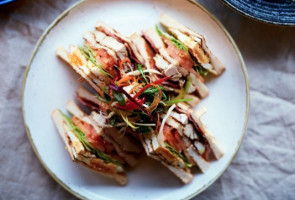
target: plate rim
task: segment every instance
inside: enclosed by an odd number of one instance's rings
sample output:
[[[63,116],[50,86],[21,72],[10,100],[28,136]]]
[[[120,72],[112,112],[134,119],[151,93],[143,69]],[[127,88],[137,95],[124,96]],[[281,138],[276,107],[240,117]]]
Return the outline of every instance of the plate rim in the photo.
[[[46,37],[55,26],[75,8],[83,3],[87,2],[89,0],[80,0],[72,5],[55,18],[45,30],[40,37],[35,46],[33,50],[25,71],[23,82],[22,91],[22,96],[21,103],[23,119],[26,132],[29,141],[37,158],[43,167],[50,176],[60,185],[71,194],[78,198],[85,200],[90,200],[89,198],[73,190],[65,183],[56,176],[49,168],[45,163],[41,157],[35,145],[33,140],[28,126],[27,125],[25,116],[24,99],[26,84],[27,77],[34,59],[39,49]],[[249,82],[247,70],[241,53],[237,45],[229,33],[219,20],[201,4],[193,0],[182,0],[187,1],[198,7],[207,14],[212,18],[211,19],[217,23],[217,24],[226,35],[230,42],[233,46],[238,56],[243,74],[246,88],[246,112],[244,118],[244,125],[242,131],[242,136],[238,142],[238,145],[233,154],[230,160],[222,170],[209,182],[199,189],[193,193],[180,199],[185,200],[190,199],[201,193],[211,185],[222,175],[232,162],[236,156],[240,148],[246,132],[248,123],[250,108],[250,95]]]
[[[220,2],[221,2],[226,6],[237,13],[247,18],[255,21],[258,22],[265,24],[271,25],[279,27],[283,26],[284,27],[295,27],[295,19],[294,17],[294,22],[286,22],[288,23],[280,22],[276,22],[265,19],[262,17],[258,17],[251,14],[247,13],[243,11],[239,8],[233,5],[230,1],[226,0],[220,0]]]

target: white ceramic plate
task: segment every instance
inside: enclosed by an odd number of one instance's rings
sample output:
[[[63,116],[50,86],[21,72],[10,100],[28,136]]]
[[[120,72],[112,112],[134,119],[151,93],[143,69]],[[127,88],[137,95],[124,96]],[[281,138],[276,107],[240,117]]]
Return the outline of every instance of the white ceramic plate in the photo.
[[[89,199],[126,199],[130,200],[147,199],[187,199],[201,192],[216,180],[228,166],[237,152],[241,144],[247,123],[249,108],[249,89],[246,70],[241,56],[237,47],[227,32],[211,14],[198,4],[184,0],[156,1],[144,0],[140,1],[128,0],[89,0],[77,4],[62,14],[46,31],[37,45],[27,69],[27,75],[24,82],[23,103],[23,112],[29,138],[37,156],[50,175],[69,191],[80,198]],[[128,172],[129,181],[128,185],[124,187],[117,185],[114,181],[103,177],[82,166],[72,162],[57,131],[50,117],[51,111],[57,107],[64,110],[66,101],[73,98],[75,89],[79,86],[78,77],[70,68],[55,56],[55,50],[60,46],[66,47],[70,44],[83,44],[82,35],[85,30],[92,30],[96,22],[101,20],[113,27],[123,34],[130,34],[135,31],[139,32],[143,29],[153,26],[157,23],[157,19],[162,12],[166,12],[193,29],[207,36],[208,45],[226,66],[227,70],[221,77],[214,79],[207,83],[211,93],[199,106],[206,106],[209,112],[202,118],[225,151],[224,157],[218,161],[212,163],[210,169],[204,174],[196,174],[192,182],[187,185],[182,185],[176,177],[158,163],[145,157],[136,169]]]

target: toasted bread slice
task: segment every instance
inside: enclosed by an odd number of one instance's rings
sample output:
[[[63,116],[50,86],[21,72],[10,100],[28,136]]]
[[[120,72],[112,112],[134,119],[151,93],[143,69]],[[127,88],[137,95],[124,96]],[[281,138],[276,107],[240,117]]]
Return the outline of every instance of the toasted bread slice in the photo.
[[[200,99],[196,96],[192,94],[187,94],[183,97],[185,98],[192,99],[192,100],[187,102],[190,106],[194,107],[198,105],[200,101]]]
[[[209,130],[201,120],[200,118],[201,116],[204,112],[202,111],[200,112],[193,112],[191,115],[192,117],[195,121],[199,127],[203,134],[207,140],[212,151],[212,152],[216,159],[220,159],[224,154],[224,153],[221,148],[217,142],[215,138]]]
[[[184,154],[193,165],[198,167],[203,173],[209,169],[210,165],[210,163],[203,158],[203,157],[198,154],[195,148],[191,145],[184,151]]]
[[[196,92],[198,93],[201,98],[204,98],[208,96],[209,94],[209,90],[205,84],[197,77],[199,75],[196,75],[197,73],[192,74],[191,72],[190,77],[192,81],[191,83],[192,87],[194,87]]]
[[[202,115],[206,112],[206,110],[205,108],[201,108],[199,111],[195,112],[193,110],[188,104],[181,102],[183,103],[178,103],[177,106],[186,113],[191,116],[192,120],[196,123],[202,133],[202,134],[204,137],[208,142],[213,154],[216,159],[220,159],[224,154],[223,150],[221,148],[218,144],[215,138],[212,134],[200,119]]]
[[[185,170],[181,168],[170,165],[167,164],[162,162],[163,165],[165,166],[172,172],[185,184],[187,184],[191,182],[194,176],[189,172],[188,172]]]

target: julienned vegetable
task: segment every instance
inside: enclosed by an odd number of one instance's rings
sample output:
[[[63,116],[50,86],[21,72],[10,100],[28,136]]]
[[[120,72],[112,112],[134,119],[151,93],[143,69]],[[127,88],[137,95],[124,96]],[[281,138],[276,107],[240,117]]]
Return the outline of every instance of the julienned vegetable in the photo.
[[[167,77],[162,78],[150,83],[147,82],[147,78],[146,80],[142,74],[142,82],[138,85],[145,85],[136,91],[135,91],[133,96],[124,90],[122,86],[117,86],[123,81],[128,83],[128,81],[137,80],[133,77],[127,78],[124,77],[117,81],[117,85],[115,84],[111,84],[107,87],[103,87],[103,96],[96,95],[99,100],[109,105],[111,110],[115,111],[117,109],[128,112],[117,111],[119,118],[128,126],[134,129],[139,128],[134,125],[138,121],[132,121],[133,118],[130,118],[130,112],[137,110],[142,110],[143,114],[149,116],[148,121],[152,120],[155,124],[157,121],[155,112],[161,112],[164,110],[164,106],[169,106],[176,103],[189,101],[193,99],[187,98],[181,98],[186,94],[191,82],[189,77],[184,87],[176,98],[171,99],[167,101],[167,96],[164,87],[160,85],[171,78]],[[143,74],[141,66],[136,66]],[[113,103],[111,102],[117,102],[117,106]],[[115,124],[113,120],[111,124]],[[148,132],[144,128],[144,132]],[[127,100],[124,99],[127,98]]]
[[[157,107],[161,100],[162,96],[162,91],[158,85],[153,86],[156,87],[158,90],[158,92],[154,94],[154,98],[151,104],[147,109],[149,112],[153,112]]]
[[[160,79],[149,84],[142,88],[134,97],[135,98],[136,98],[147,89],[155,85],[160,84],[168,80],[169,78],[170,80],[170,77],[167,77]]]
[[[170,105],[182,102],[186,102],[194,100],[191,98],[186,98],[184,99],[178,99],[167,101],[165,103],[166,105]]]
[[[134,130],[138,128],[139,127],[136,127],[129,121],[127,116],[125,116],[121,111],[120,114],[125,123]]]
[[[157,85],[162,83],[167,80],[171,77],[166,77],[164,78],[163,78],[148,84],[139,90],[140,91],[133,96],[133,97],[128,93],[121,87],[111,83],[109,87],[113,89],[116,93],[116,95],[121,94],[120,97],[122,97],[122,95],[125,95],[130,102],[127,107],[122,107],[123,105],[117,107],[119,108],[127,110],[131,110],[138,109],[142,110],[143,112],[149,116],[152,121],[156,122],[155,117],[150,113],[152,112],[156,109],[161,100],[162,94],[162,92],[159,86]],[[149,108],[144,108],[143,103],[145,101],[141,100],[136,100],[139,96],[149,88],[151,88],[152,87],[156,87],[159,92],[159,94],[154,95],[154,99],[151,104]]]
[[[147,84],[149,83],[143,71],[142,66],[141,64],[138,64],[137,67],[139,71],[140,71],[142,76]]]
[[[110,87],[116,91],[121,93],[125,95],[128,99],[136,105],[137,105],[138,109],[142,110],[143,112],[149,116],[150,116],[150,117],[154,122],[155,120],[154,116],[150,113],[141,105],[135,100],[135,98],[130,96],[125,90],[118,86],[111,84]]]

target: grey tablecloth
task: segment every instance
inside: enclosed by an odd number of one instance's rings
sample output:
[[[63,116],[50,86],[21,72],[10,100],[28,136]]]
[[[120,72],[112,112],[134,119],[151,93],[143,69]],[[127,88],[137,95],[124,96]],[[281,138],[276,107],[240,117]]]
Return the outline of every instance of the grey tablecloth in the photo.
[[[289,199],[295,199],[295,28],[278,27],[264,24],[242,17],[216,0],[201,0],[200,2],[219,18],[231,34],[238,45],[244,57],[249,74],[251,93],[251,109],[248,129],[242,147],[231,165],[217,181],[195,199],[274,199],[284,200]],[[22,82],[26,65],[30,57],[32,50],[41,34],[53,19],[69,6],[73,4],[76,0],[35,0],[20,0],[18,4],[12,7],[6,7],[0,10],[0,155],[0,200],[13,199],[29,199],[33,200],[44,199],[52,200],[57,199],[76,199],[55,182],[45,171],[34,154],[26,135],[21,112],[21,100]]]

